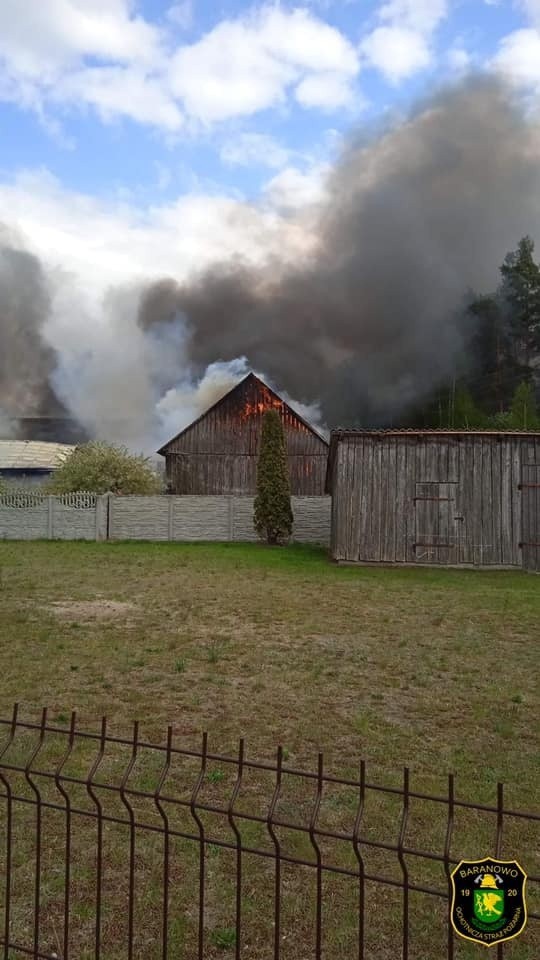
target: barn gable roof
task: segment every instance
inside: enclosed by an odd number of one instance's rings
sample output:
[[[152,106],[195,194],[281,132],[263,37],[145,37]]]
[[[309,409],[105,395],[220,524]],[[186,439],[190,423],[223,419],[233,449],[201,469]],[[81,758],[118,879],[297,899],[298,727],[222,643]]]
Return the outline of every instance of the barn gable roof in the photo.
[[[236,395],[240,395],[247,384],[252,383],[265,390],[283,406],[286,412],[297,420],[321,442],[328,448],[328,442],[315,428],[290,406],[271,388],[252,372],[250,372],[230,390],[191,423],[168,441],[156,452],[165,457],[170,446],[193,429],[211,413]]]

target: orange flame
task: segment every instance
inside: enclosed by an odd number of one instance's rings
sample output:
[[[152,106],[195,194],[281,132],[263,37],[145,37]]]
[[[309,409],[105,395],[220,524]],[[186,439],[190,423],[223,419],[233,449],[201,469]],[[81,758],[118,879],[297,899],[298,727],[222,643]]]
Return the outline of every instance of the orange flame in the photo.
[[[254,402],[246,401],[242,414],[243,419],[253,416],[259,416],[270,410],[275,409],[281,412],[284,408],[283,402],[278,398],[273,397],[268,391],[263,391],[263,398]]]
[[[285,403],[265,390],[261,398],[254,402],[246,401],[240,415],[243,420],[256,416],[261,416],[266,412],[273,409],[283,414],[285,413]],[[294,418],[294,423],[290,423],[290,418],[288,415],[286,418],[288,424],[303,432],[308,432],[306,427]]]

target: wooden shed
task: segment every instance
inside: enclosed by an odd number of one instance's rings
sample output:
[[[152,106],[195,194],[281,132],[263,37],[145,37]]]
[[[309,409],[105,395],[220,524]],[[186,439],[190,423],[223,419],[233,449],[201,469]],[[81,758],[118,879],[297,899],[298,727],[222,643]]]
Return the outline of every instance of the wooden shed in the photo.
[[[510,567],[540,571],[540,433],[449,431],[382,431],[333,430],[331,438],[326,490],[332,495],[331,553],[337,561],[376,563],[433,564],[484,567]]]
[[[329,444],[318,432],[254,374],[250,373],[205,413],[161,448],[158,452],[165,457],[168,486],[171,493],[187,495],[254,495],[256,491],[256,476],[263,415],[266,410],[275,408],[280,414],[285,432],[292,494],[296,496],[324,496]]]

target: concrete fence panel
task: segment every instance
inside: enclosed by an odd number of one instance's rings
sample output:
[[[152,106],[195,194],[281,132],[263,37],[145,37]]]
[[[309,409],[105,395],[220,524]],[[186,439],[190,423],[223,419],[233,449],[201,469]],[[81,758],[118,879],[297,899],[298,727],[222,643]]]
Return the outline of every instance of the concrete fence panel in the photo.
[[[0,505],[0,538],[5,539],[24,540],[47,539],[49,535],[49,512],[47,500],[45,499],[40,503],[26,506]]]
[[[317,543],[328,545],[330,541],[331,507],[331,497],[293,497],[292,504],[294,517],[293,538],[296,542],[311,543]]]
[[[125,497],[84,495],[71,495],[63,497],[11,494],[0,496],[0,539],[126,540],[173,541],[232,541],[253,542],[258,540],[253,524],[254,497],[220,496],[131,496]],[[292,497],[294,519],[293,542],[329,544],[331,501],[329,497]]]
[[[239,497],[237,498],[232,498],[233,516],[233,536],[230,538],[238,541],[251,542],[260,540],[253,526],[253,521],[254,497]]]
[[[109,500],[109,538],[113,540],[137,540],[166,541],[170,539],[169,532],[169,498],[164,496],[140,496],[118,497],[111,496]]]
[[[28,540],[41,539],[86,540],[102,540],[107,538],[107,497],[97,497],[92,494],[68,495],[61,497],[32,493],[11,492],[0,496],[0,539]]]
[[[97,508],[97,502],[93,507],[79,508],[64,505],[60,503],[54,503],[53,510],[52,535],[49,539],[75,540],[97,540],[106,538],[106,512],[104,518]],[[99,519],[105,522],[105,530],[99,529]]]
[[[291,503],[294,517],[292,538],[293,542],[329,544],[330,538],[330,527],[331,497],[309,497],[291,497]],[[237,497],[233,499],[234,533],[232,539],[240,541],[255,541],[259,539],[253,525],[254,497]]]
[[[171,539],[178,541],[227,541],[232,539],[230,518],[231,498],[224,496],[180,496],[167,498],[172,502],[171,508],[173,516],[172,534]]]

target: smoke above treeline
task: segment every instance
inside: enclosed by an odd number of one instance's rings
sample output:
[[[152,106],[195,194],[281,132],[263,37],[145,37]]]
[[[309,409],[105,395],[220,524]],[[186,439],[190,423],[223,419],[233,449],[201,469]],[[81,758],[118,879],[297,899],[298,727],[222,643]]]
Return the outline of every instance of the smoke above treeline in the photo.
[[[314,222],[310,252],[294,264],[275,258],[256,268],[234,261],[218,264],[179,284],[173,277],[130,289],[109,291],[97,321],[72,300],[51,303],[49,267],[23,248],[7,227],[0,231],[0,431],[3,417],[69,414],[91,434],[151,450],[184,427],[252,368],[311,419],[328,426],[398,424],[439,385],[461,371],[474,320],[462,308],[468,293],[492,290],[504,255],[526,234],[540,237],[540,136],[538,124],[517,104],[501,80],[475,76],[422,102],[407,118],[367,136],[353,133],[330,175]],[[72,336],[53,351],[47,341],[47,325],[52,310],[72,311]]]

